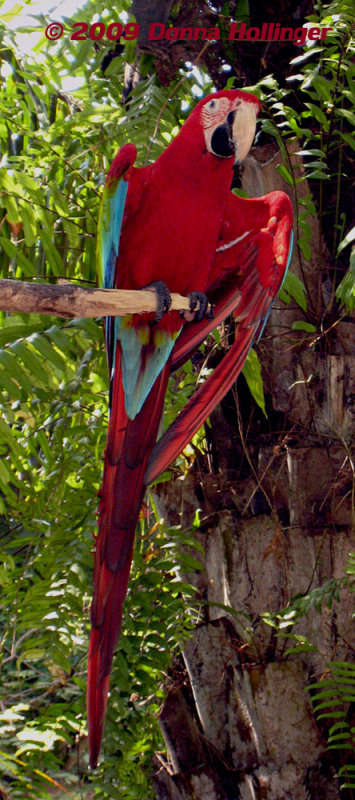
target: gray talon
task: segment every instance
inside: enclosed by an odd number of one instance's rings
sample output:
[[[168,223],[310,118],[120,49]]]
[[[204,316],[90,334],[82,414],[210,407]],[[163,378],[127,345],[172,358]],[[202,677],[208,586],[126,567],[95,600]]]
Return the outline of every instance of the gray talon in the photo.
[[[157,298],[157,310],[155,316],[155,321],[158,322],[162,319],[163,315],[169,311],[171,303],[171,297],[170,292],[167,286],[164,281],[158,280],[160,281],[155,281],[148,285],[149,286],[142,287],[144,290],[155,291]]]
[[[194,313],[194,321],[198,322],[202,320],[206,315],[209,319],[213,318],[213,306],[208,303],[208,299],[205,293],[200,291],[194,291],[188,294],[190,306],[190,311]]]

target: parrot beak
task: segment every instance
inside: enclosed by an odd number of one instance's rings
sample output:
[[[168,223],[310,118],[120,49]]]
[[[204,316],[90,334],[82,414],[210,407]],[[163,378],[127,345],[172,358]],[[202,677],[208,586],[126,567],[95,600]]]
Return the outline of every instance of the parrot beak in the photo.
[[[253,103],[249,102],[244,102],[234,114],[233,129],[232,127],[234,144],[235,160],[236,164],[244,160],[250,149],[254,138],[256,127],[257,106]]]
[[[238,101],[237,108],[229,112],[225,122],[217,127],[213,132],[210,141],[208,149],[215,155],[224,158],[235,156],[235,163],[240,163],[246,156],[250,148],[255,135],[257,107],[254,103]]]

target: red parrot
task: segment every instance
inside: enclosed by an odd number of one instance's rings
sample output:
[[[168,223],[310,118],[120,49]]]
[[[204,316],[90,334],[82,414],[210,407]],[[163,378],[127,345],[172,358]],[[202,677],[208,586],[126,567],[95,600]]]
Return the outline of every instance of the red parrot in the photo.
[[[96,767],[100,750],[113,654],[120,633],[123,603],[126,596],[133,549],[135,530],[146,487],[176,457],[238,377],[255,336],[259,336],[288,266],[292,236],[292,210],[288,195],[276,191],[262,198],[246,200],[233,195],[230,190],[234,165],[244,160],[254,137],[259,102],[255,96],[236,90],[224,90],[211,95],[199,102],[167,149],[149,167],[135,168],[136,147],[126,143],[115,157],[107,176],[99,217],[97,257],[100,284],[106,288],[137,289],[150,287],[158,293],[158,314],[131,315],[106,319],[106,343],[110,376],[110,410],[103,480],[100,496],[98,534],[96,542],[87,689],[90,765]],[[163,411],[164,398],[170,371],[184,362],[218,323],[232,312],[239,324],[234,344],[213,373],[195,393],[168,431],[156,443]],[[191,314],[184,317],[170,309],[170,291],[190,296]],[[214,319],[206,299],[215,301]]]

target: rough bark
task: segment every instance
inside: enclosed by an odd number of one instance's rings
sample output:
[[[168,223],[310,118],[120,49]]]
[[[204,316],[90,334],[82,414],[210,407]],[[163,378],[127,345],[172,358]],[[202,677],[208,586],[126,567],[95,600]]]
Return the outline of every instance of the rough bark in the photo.
[[[209,604],[183,653],[187,685],[169,689],[160,720],[169,758],[157,757],[153,781],[157,800],[262,800],[334,800],[341,795],[335,776],[338,764],[326,747],[326,731],[315,722],[307,684],[322,677],[330,660],[352,660],[355,646],[350,590],[342,588],[340,601],[310,612],[292,631],[308,638],[316,650],[298,655],[285,656],[286,645],[263,620],[262,613],[283,610],[294,596],[305,594],[332,578],[342,578],[349,551],[354,550],[355,540],[352,499],[351,437],[354,431],[354,349],[351,321],[341,319],[319,346],[317,335],[291,330],[292,322],[303,317],[295,302],[288,307],[278,301],[258,349],[262,361],[269,419],[268,424],[253,410],[246,389],[231,393],[211,416],[208,438],[213,458],[197,456],[188,475],[160,489],[158,500],[168,523],[190,527],[198,506],[203,520],[197,536],[205,546],[205,573],[183,576],[194,583]],[[306,282],[309,308],[315,319],[324,312],[324,276],[318,267],[320,246],[323,263],[328,261],[315,218],[310,219],[315,246],[311,263],[303,261],[295,249],[291,268]],[[281,158],[275,148],[268,145],[254,153],[244,173],[244,185],[254,197],[277,187],[291,192],[275,170]],[[297,142],[291,147],[290,156],[297,163]],[[297,190],[307,192],[307,183],[300,183]]]
[[[118,316],[128,314],[157,311],[157,299],[154,290],[142,290],[88,289],[64,282],[60,285],[41,284],[5,279],[0,279],[0,310],[5,311],[24,313],[51,314],[69,318],[84,317],[109,316],[113,315]],[[171,294],[171,310],[190,310],[189,300],[178,294]]]

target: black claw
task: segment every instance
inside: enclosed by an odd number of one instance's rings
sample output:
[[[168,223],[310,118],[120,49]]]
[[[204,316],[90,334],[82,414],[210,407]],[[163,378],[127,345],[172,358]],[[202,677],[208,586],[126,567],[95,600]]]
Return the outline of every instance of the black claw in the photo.
[[[157,310],[155,316],[155,321],[158,322],[162,319],[163,315],[169,311],[171,304],[171,297],[170,292],[167,286],[163,281],[159,280],[153,282],[147,286],[143,287],[144,290],[151,290],[156,292],[157,298]]]
[[[209,303],[206,312],[206,317],[211,320],[214,318],[214,305],[213,303]]]
[[[198,291],[193,291],[188,295],[190,307],[190,311],[195,313],[194,320],[198,322],[202,320],[205,315],[208,319],[212,319],[214,315],[213,305],[208,302],[208,299],[205,293]]]
[[[195,293],[191,293],[188,295],[189,301],[189,306],[190,312],[194,312],[196,309],[198,305],[198,300],[196,296],[197,293],[193,292]]]

